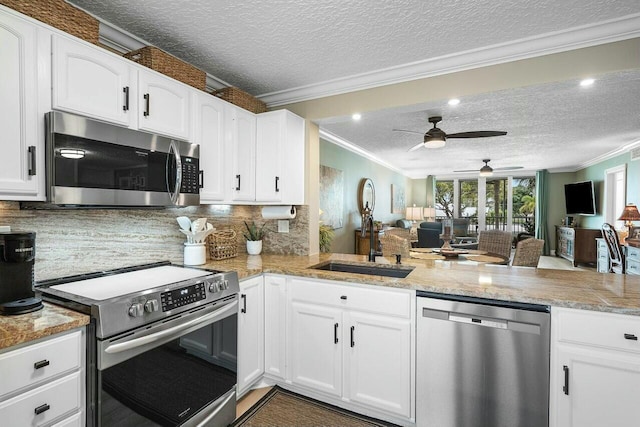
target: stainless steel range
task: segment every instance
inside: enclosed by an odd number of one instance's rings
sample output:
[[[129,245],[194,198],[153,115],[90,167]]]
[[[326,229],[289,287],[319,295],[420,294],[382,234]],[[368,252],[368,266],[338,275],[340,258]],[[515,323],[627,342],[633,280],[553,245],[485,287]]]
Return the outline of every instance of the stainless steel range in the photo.
[[[237,364],[237,315],[239,284],[236,272],[219,272],[183,267],[164,262],[38,282],[36,289],[41,292],[44,299],[91,315],[87,344],[87,426],[226,426],[235,419],[235,395]]]

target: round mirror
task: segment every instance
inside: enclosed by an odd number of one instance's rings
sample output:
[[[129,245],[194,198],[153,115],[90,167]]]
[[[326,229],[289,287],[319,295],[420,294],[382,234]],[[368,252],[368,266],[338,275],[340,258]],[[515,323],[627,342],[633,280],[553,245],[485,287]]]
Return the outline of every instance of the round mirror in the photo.
[[[375,191],[373,183],[371,179],[367,178],[362,178],[359,185],[358,198],[358,202],[360,214],[364,213],[366,206],[372,213],[375,205]]]

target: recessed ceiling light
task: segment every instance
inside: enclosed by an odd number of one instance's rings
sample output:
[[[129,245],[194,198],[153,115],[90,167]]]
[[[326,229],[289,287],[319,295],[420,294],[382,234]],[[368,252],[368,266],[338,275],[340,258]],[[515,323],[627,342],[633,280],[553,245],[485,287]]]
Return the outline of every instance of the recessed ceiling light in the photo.
[[[361,118],[361,114],[359,113],[355,113],[352,115],[352,119],[356,121],[360,120]]]
[[[455,106],[459,104],[460,102],[460,100],[455,98],[448,100],[448,105],[453,106]]]
[[[585,79],[580,82],[580,86],[585,87],[593,85],[593,84],[595,81],[596,80],[592,78],[589,78]]]

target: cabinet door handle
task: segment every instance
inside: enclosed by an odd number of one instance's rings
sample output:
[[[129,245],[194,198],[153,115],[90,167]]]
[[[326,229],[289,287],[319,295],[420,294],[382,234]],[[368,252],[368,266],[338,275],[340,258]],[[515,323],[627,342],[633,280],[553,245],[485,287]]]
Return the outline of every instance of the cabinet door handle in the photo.
[[[237,176],[236,174],[237,184],[237,185],[235,189],[236,191],[240,191],[241,187],[241,176],[239,173]]]
[[[203,188],[204,186],[204,170],[200,170],[199,173],[200,180],[199,184],[199,188]]]
[[[28,149],[28,175],[31,176],[35,176],[36,174],[36,147],[34,146],[29,146]]]
[[[150,97],[149,93],[147,93],[143,95],[143,97],[145,100],[145,110],[143,114],[146,117],[150,115]]]
[[[129,87],[127,86],[125,87],[123,87],[124,96],[124,100],[123,111],[128,111],[129,109]]]
[[[334,326],[334,342],[336,345],[339,341],[338,336],[338,328],[339,324],[337,323],[335,323]]]
[[[350,331],[350,344],[352,348],[355,346],[354,336],[355,326],[351,326]]]
[[[624,336],[624,338],[628,340],[632,340],[637,341],[638,339],[638,338],[635,334],[631,334],[625,333]]]
[[[343,295],[339,297],[341,298],[339,299],[343,300],[347,300],[347,296],[345,295]]]
[[[564,382],[563,389],[562,389],[565,395],[569,395],[569,367],[566,365],[563,366],[564,374]]]
[[[279,192],[280,191],[279,188],[279,178],[277,175],[275,178],[275,192]]]
[[[243,308],[241,309],[241,313],[245,313],[247,312],[246,305],[246,294],[241,294],[241,298],[243,301]]]
[[[39,406],[34,409],[35,414],[37,415],[42,413],[50,409],[50,405],[48,404],[44,404],[40,406]]]
[[[49,361],[45,359],[34,363],[34,369],[40,369],[42,368],[50,365],[50,363]]]

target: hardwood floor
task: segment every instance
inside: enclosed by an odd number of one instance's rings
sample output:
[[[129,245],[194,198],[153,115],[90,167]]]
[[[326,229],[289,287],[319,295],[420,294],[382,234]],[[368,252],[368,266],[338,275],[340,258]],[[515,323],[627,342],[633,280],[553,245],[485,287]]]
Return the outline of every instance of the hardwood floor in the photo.
[[[237,402],[236,409],[236,418],[239,417],[258,401],[268,392],[273,388],[271,387],[265,387],[252,390],[247,393]]]

